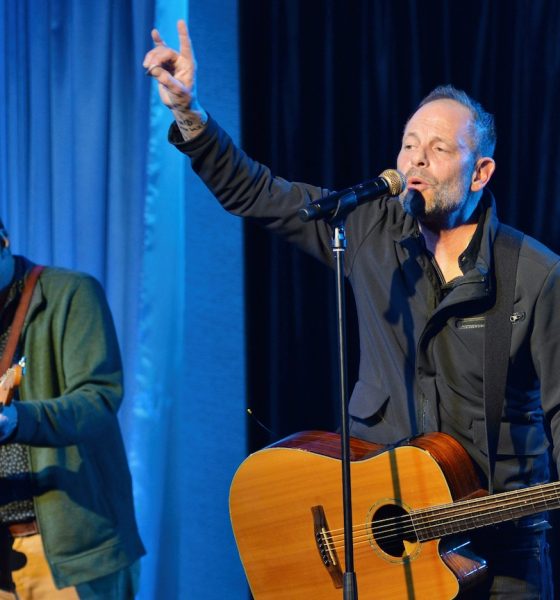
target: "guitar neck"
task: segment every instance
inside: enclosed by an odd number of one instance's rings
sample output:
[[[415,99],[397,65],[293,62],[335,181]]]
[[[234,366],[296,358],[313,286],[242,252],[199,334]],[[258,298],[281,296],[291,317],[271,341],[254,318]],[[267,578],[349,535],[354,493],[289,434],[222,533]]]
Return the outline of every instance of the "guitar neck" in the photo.
[[[513,491],[460,501],[449,504],[411,511],[410,515],[419,540],[425,541],[508,521],[540,512],[560,508],[560,482],[554,482]]]

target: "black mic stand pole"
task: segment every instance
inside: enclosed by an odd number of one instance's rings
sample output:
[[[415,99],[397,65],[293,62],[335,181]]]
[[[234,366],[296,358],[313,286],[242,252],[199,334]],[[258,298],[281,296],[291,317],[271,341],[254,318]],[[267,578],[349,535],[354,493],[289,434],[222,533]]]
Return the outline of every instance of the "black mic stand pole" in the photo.
[[[357,207],[359,198],[364,199],[368,196],[379,196],[379,192],[391,196],[398,195],[404,188],[406,184],[404,176],[395,170],[385,170],[378,179],[370,183],[376,183],[371,189],[369,185],[364,184],[354,187],[328,198],[322,206],[321,199],[300,210],[300,218],[304,221],[321,218],[329,223],[333,229],[332,247],[334,255],[336,271],[336,297],[338,350],[340,393],[342,478],[345,552],[345,571],[343,575],[343,600],[358,600],[356,575],[354,571],[353,552],[352,504],[351,495],[350,450],[347,379],[346,334],[345,291],[343,260],[346,247],[346,240],[344,227],[346,216]],[[335,198],[337,205],[331,212],[331,205]],[[382,188],[380,179],[384,180]]]
[[[354,569],[353,537],[350,462],[350,453],[348,405],[346,340],[346,320],[345,307],[344,254],[346,247],[346,239],[344,225],[346,214],[355,207],[356,197],[351,193],[349,198],[342,198],[339,207],[346,207],[350,210],[337,210],[334,217],[329,220],[333,230],[332,248],[335,261],[337,326],[339,373],[340,395],[341,443],[342,478],[344,522],[345,558],[345,571],[343,575],[343,600],[357,600],[358,596],[356,576]]]

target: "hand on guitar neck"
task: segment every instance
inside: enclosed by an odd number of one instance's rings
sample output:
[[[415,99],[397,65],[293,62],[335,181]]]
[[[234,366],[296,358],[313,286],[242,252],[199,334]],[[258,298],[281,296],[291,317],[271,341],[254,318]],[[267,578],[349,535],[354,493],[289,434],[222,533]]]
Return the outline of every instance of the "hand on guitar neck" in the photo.
[[[22,358],[19,362],[8,369],[0,378],[0,443],[7,441],[16,429],[18,421],[18,415],[15,407],[12,402],[16,387],[20,384],[23,374],[26,361]]]

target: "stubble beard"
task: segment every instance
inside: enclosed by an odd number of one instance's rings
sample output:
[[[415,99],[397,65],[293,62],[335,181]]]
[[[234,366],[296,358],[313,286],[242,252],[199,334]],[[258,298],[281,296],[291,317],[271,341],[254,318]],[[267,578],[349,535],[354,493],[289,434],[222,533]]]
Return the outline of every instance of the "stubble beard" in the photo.
[[[438,184],[433,188],[433,194],[427,203],[421,192],[413,189],[405,191],[401,196],[401,200],[404,210],[424,224],[442,227],[448,226],[458,211],[470,201],[472,194],[470,190],[470,182],[466,180],[458,184],[456,182],[450,183]]]

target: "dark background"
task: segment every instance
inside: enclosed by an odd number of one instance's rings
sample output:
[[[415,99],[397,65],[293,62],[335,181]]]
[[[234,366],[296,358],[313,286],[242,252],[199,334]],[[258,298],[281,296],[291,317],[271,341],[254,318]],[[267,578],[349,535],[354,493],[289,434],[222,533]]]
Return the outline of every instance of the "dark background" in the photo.
[[[490,186],[497,199],[500,218],[560,252],[559,150],[560,138],[560,3],[552,1],[432,0],[326,0],[313,2],[240,0],[243,147],[255,158],[267,164],[277,175],[340,190],[395,166],[403,125],[421,98],[438,84],[450,83],[467,91],[495,116],[498,134],[497,168]],[[249,395],[252,412],[276,434],[272,436],[257,425],[251,429],[252,449],[300,429],[336,427],[338,410],[333,272],[282,241],[246,222],[246,247]],[[355,376],[357,356],[352,298],[348,296],[350,377]]]
[[[279,176],[338,189],[363,181],[395,166],[403,125],[418,102],[436,85],[450,83],[468,92],[496,117],[498,143],[495,156],[497,168],[490,186],[496,197],[500,219],[539,239],[556,251],[560,251],[558,147],[560,140],[560,2],[539,0],[369,0],[278,1],[240,0],[243,147],[255,158],[268,165]],[[272,433],[251,421],[249,450],[254,450],[290,433],[306,429],[334,429],[338,423],[338,400],[333,272],[280,240],[246,222],[245,227],[249,406]],[[357,372],[357,334],[351,294],[348,298],[349,379],[352,384]]]

